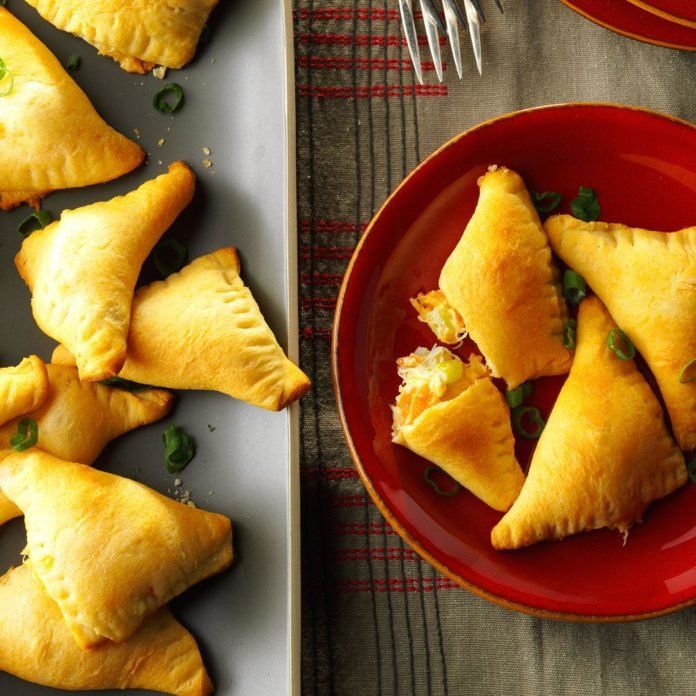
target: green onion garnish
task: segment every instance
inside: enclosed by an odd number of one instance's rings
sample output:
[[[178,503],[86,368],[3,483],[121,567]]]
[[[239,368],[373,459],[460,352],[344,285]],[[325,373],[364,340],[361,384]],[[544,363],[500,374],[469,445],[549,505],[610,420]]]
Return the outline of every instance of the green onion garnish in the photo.
[[[521,405],[524,401],[524,399],[530,395],[532,391],[532,386],[531,382],[525,382],[512,390],[506,390],[505,394],[506,400],[510,408],[515,408]]]
[[[696,483],[696,453],[692,453],[690,457],[687,460],[687,470],[689,479],[692,483]]]
[[[13,449],[18,452],[22,452],[36,445],[38,441],[38,426],[36,422],[29,418],[23,418],[18,424],[17,433],[10,438],[10,444]]]
[[[7,67],[3,59],[0,57],[0,97],[7,96],[12,91],[14,84],[14,78],[12,72]]]
[[[577,332],[577,321],[574,319],[569,319],[564,323],[563,346],[570,350],[575,350],[576,346]]]
[[[66,66],[67,70],[74,72],[78,70],[81,64],[81,59],[79,55],[73,54],[67,59]]]
[[[596,196],[595,190],[580,186],[578,195],[571,203],[571,209],[573,216],[586,222],[596,221],[601,216],[601,208]]]
[[[153,389],[151,386],[134,382],[118,377],[111,377],[99,382],[101,385],[116,388],[130,392],[136,392]]]
[[[52,222],[53,219],[51,214],[47,211],[43,210],[39,210],[31,214],[20,223],[17,230],[22,236],[27,237],[34,232],[45,227]]]
[[[156,267],[164,278],[180,270],[184,267],[188,260],[188,250],[186,246],[174,238],[160,241],[155,248],[153,254],[153,261]]]
[[[195,455],[196,451],[195,443],[192,437],[186,433],[183,429],[173,425],[168,425],[163,435],[163,439],[165,450],[165,463],[168,471],[173,474],[181,471],[188,465]]]
[[[549,213],[558,208],[562,200],[561,193],[550,191],[540,193],[532,190],[531,196],[534,206],[539,214],[544,214]]]
[[[546,424],[542,417],[540,412],[536,407],[517,407],[512,410],[512,423],[514,431],[519,435],[527,439],[537,439],[541,436]],[[536,427],[535,429],[530,431],[525,428],[523,421],[528,418]]]
[[[564,273],[562,283],[564,296],[569,304],[574,305],[579,305],[582,300],[586,297],[587,291],[586,283],[583,277],[579,274],[571,269],[567,269]]]
[[[441,488],[438,484],[430,475],[435,471],[439,471],[439,468],[435,466],[430,466],[425,470],[423,475],[426,482],[440,495],[447,497],[451,497],[458,493],[461,488],[460,484],[457,481],[453,480],[453,485],[451,489],[446,491]]]
[[[625,361],[633,359],[636,352],[634,346],[629,338],[620,328],[616,327],[611,330],[607,337],[607,345],[618,358]]]
[[[696,358],[693,358],[682,367],[679,373],[679,382],[684,384],[696,381],[696,369],[691,369],[696,363]],[[687,373],[691,372],[691,374]]]
[[[176,112],[182,106],[184,99],[184,93],[182,88],[176,83],[168,83],[153,96],[153,105],[155,109],[163,113],[168,114]]]

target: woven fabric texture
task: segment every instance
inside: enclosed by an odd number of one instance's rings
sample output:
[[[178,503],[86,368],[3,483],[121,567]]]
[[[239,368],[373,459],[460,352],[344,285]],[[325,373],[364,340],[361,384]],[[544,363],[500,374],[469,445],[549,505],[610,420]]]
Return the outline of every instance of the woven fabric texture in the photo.
[[[313,377],[313,391],[302,401],[302,524],[303,568],[302,696],[580,695],[685,696],[696,690],[696,609],[638,624],[606,625],[565,624],[528,617],[494,606],[458,587],[416,556],[386,523],[363,489],[345,445],[334,401],[330,363],[330,332],[338,289],[349,258],[369,219],[403,177],[422,159],[455,134],[485,119],[525,107],[567,101],[599,101],[641,105],[696,121],[696,55],[660,48],[623,38],[590,23],[555,0],[507,0],[505,17],[498,15],[492,0],[482,0],[490,18],[483,28],[484,76],[479,77],[463,33],[464,79],[460,82],[445,48],[445,82],[439,85],[431,63],[424,62],[425,86],[417,85],[400,29],[397,0],[296,0],[294,10],[297,91],[302,367]],[[423,36],[423,58],[429,57]]]

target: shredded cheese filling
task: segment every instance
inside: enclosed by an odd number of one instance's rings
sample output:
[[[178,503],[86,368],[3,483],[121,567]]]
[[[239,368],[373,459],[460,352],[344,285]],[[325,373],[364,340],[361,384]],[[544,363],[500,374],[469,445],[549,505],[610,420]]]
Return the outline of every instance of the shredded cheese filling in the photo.
[[[418,318],[421,322],[426,323],[441,342],[451,345],[458,344],[468,335],[462,318],[455,308],[449,304],[441,290],[436,290],[428,293],[419,294],[416,298],[410,300],[411,304],[418,313]]]

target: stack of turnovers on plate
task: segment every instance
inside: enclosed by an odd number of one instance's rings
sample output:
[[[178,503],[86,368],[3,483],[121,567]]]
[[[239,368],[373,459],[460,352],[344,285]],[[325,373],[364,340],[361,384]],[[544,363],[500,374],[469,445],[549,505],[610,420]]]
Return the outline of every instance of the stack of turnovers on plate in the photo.
[[[520,175],[505,168],[493,166],[479,179],[480,199],[467,228],[442,269],[438,288],[412,299],[412,305],[440,342],[453,346],[422,347],[397,362],[402,382],[393,409],[393,441],[429,460],[494,509],[506,513],[491,532],[491,543],[497,550],[514,549],[606,526],[626,534],[652,501],[668,495],[696,474],[696,461],[687,466],[682,451],[696,449],[696,227],[665,233],[556,215],[543,224]],[[546,424],[538,409],[523,404],[536,377],[569,373]],[[516,458],[513,430],[520,436],[538,440],[526,478]],[[638,350],[657,382],[671,426],[671,434],[659,398],[633,360]],[[468,334],[484,358],[473,354],[467,363],[455,353]],[[562,279],[552,251],[568,266]],[[492,379],[505,381],[505,397]],[[569,316],[569,306],[578,306],[577,318]],[[587,282],[596,295],[587,297]]]
[[[166,603],[198,582],[227,568],[232,562],[232,530],[229,518],[169,499],[139,483],[90,468],[109,440],[166,416],[173,403],[172,389],[216,390],[269,410],[279,411],[307,391],[310,380],[285,356],[242,278],[236,249],[224,248],[198,258],[165,279],[135,290],[141,267],[162,236],[194,196],[195,176],[186,164],[176,161],[167,172],[124,196],[72,210],[26,237],[14,263],[32,293],[31,310],[40,329],[60,343],[50,365],[32,354],[15,367],[0,368],[0,523],[24,515],[27,538],[23,564],[0,577],[0,669],[31,681],[62,689],[140,688],[185,696],[203,696],[213,691],[195,640],[166,609]],[[103,181],[121,175],[141,162],[143,151],[108,127],[47,49],[4,9],[0,7],[0,52],[3,74],[0,86],[0,128],[6,148],[0,162],[0,199],[4,208],[37,200],[54,189]],[[45,9],[57,8],[56,17],[69,17],[61,8],[74,6],[75,12],[113,4],[97,3],[37,3]],[[181,19],[194,28],[205,13],[186,19]],[[31,115],[41,114],[33,127],[26,127]]]

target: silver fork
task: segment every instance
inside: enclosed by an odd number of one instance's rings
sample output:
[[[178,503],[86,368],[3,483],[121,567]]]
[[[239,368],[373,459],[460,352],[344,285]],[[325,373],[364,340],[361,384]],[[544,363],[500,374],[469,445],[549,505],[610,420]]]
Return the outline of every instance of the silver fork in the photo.
[[[427,38],[439,82],[443,81],[442,60],[439,39],[439,30],[448,34],[450,44],[458,76],[462,79],[462,67],[459,34],[459,27],[468,28],[478,72],[482,75],[482,59],[480,29],[480,22],[486,19],[479,0],[464,0],[464,14],[457,0],[442,0],[445,20],[443,20],[433,0],[419,0],[425,26]],[[412,4],[412,0],[399,0],[400,13],[409,52],[414,66],[414,70],[419,82],[423,85],[423,80],[417,34]],[[499,10],[504,11],[500,0],[494,0]]]

